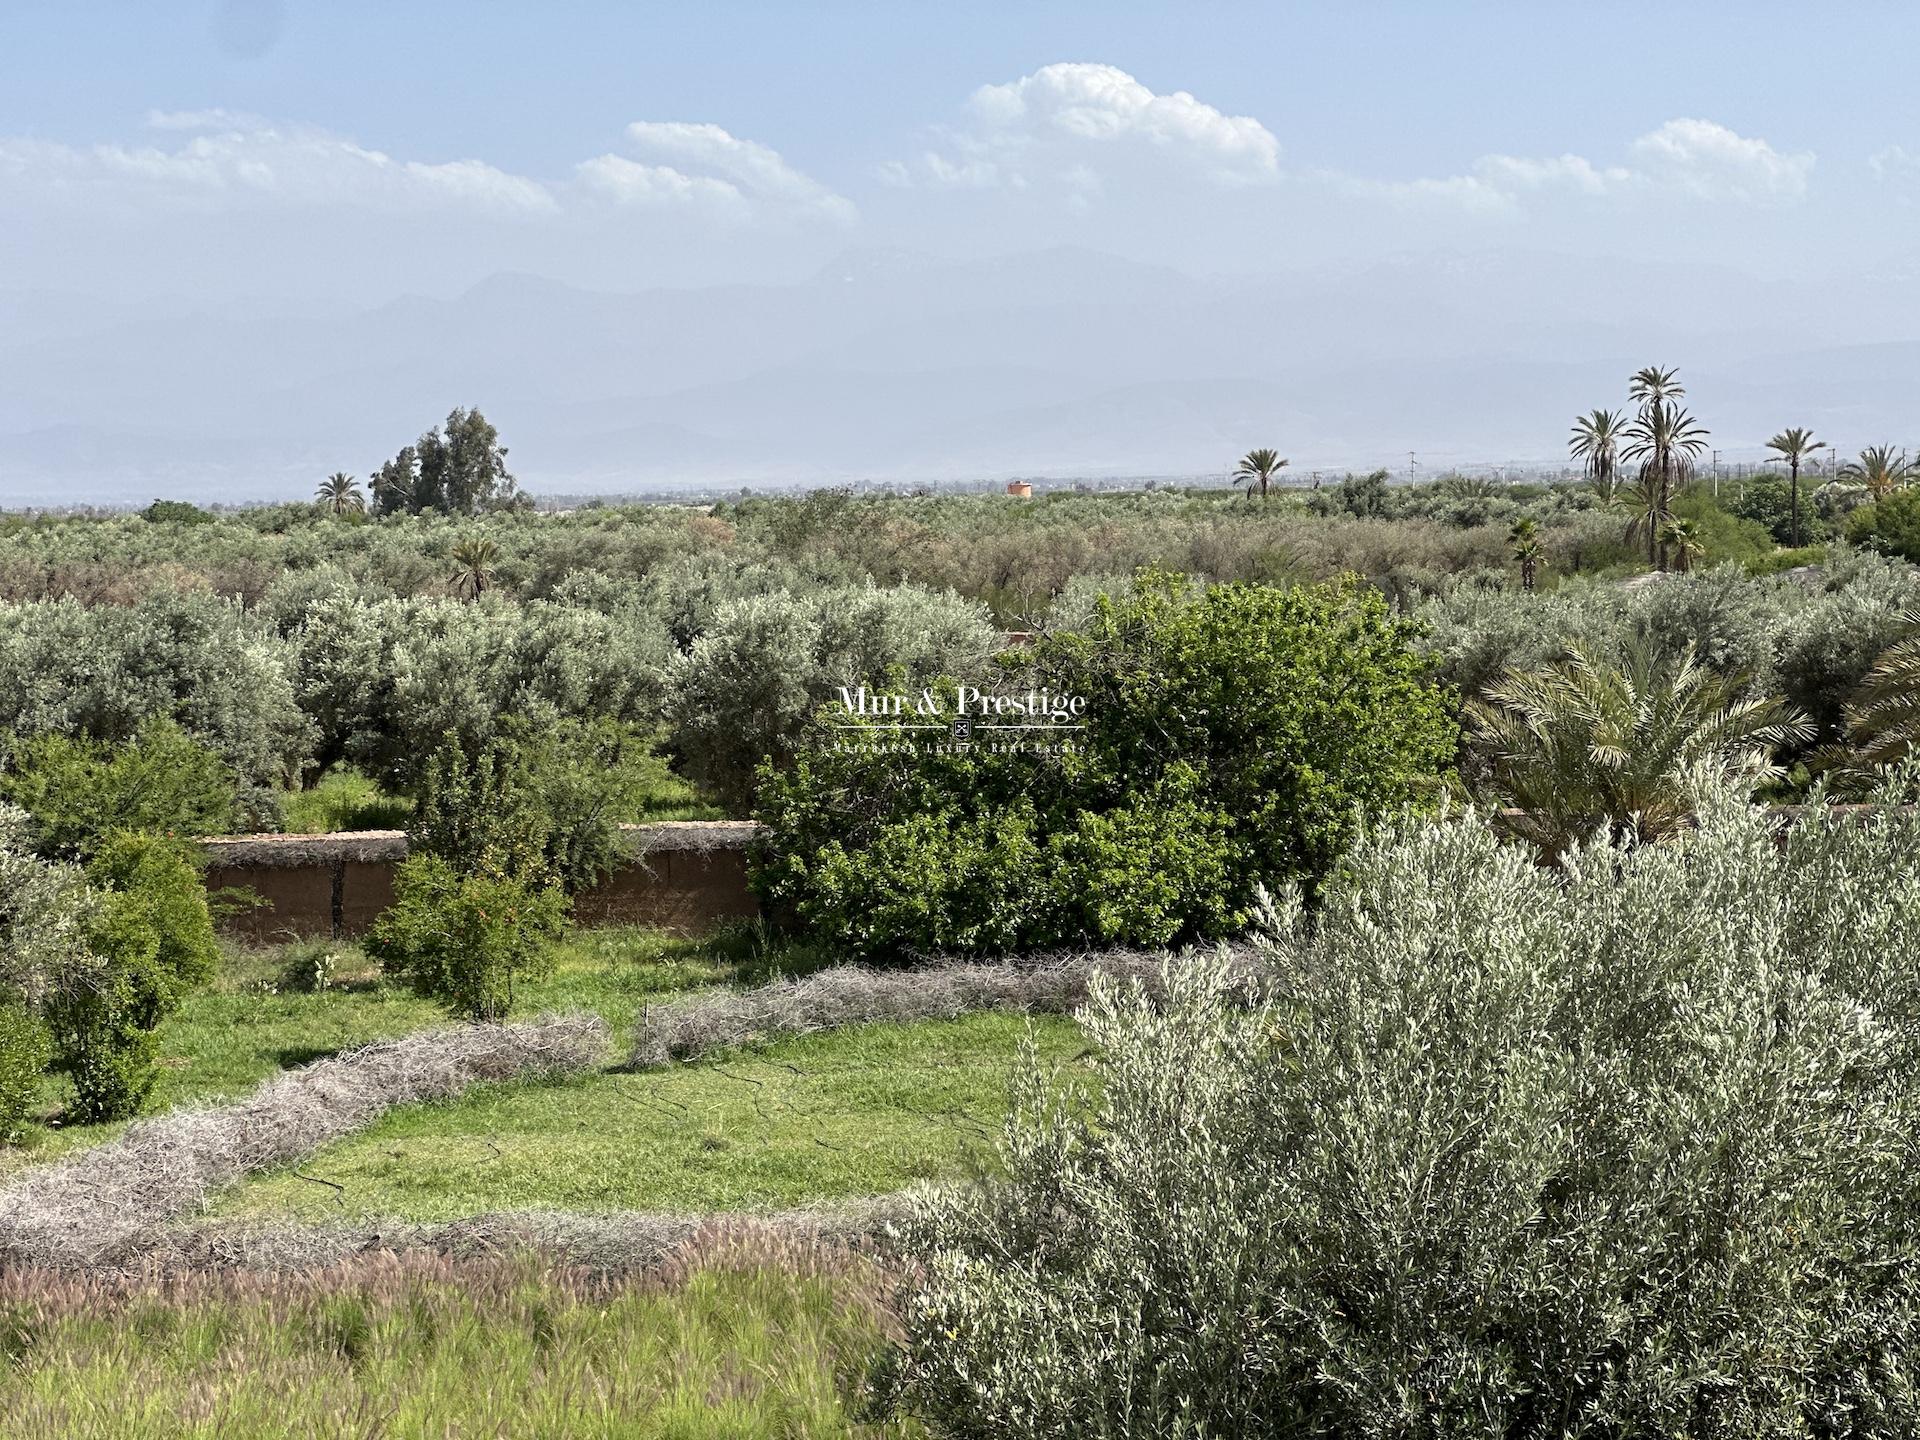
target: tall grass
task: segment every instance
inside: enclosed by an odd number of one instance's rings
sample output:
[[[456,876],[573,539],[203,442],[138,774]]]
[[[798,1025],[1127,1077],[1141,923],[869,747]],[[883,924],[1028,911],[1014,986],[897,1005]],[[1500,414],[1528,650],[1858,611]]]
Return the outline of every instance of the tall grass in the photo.
[[[667,1272],[640,1279],[610,1279],[579,1270],[542,1270],[521,1257],[474,1262],[376,1256],[301,1279],[239,1272],[183,1279],[102,1280],[18,1271],[0,1275],[0,1430],[10,1440],[280,1439],[296,1435],[342,1440],[427,1436],[511,1436],[518,1440],[589,1440],[593,1437],[870,1437],[917,1435],[913,1427],[857,1425],[860,1378],[889,1337],[886,1272],[874,1261],[851,1251],[738,1227],[709,1233],[683,1249]]]

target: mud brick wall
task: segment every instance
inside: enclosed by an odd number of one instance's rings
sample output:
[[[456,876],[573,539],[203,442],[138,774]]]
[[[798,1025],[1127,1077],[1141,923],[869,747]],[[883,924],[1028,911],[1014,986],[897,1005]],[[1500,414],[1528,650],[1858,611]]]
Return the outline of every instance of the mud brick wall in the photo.
[[[209,839],[201,842],[208,861],[205,879],[210,893],[229,888],[250,891],[264,903],[236,908],[221,924],[228,934],[260,941],[316,936],[349,938],[362,934],[392,901],[395,869],[408,853],[403,831],[371,831],[313,836],[266,835]],[[757,829],[753,822],[671,822],[623,828],[632,860],[576,900],[575,917],[583,924],[641,923],[693,936],[728,920],[756,916],[760,910],[747,882],[746,849]]]

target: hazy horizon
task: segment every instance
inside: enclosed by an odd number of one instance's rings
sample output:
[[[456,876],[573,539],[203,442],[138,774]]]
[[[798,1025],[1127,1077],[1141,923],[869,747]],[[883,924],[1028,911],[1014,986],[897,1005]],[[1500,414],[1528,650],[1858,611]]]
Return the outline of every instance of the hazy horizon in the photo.
[[[1724,458],[1751,459],[1777,428],[1807,424],[1841,451],[1920,441],[1920,247],[1906,233],[1920,190],[1920,107],[1901,71],[1920,16],[1859,5],[1827,8],[1619,6],[1600,20],[1487,3],[1282,9],[1269,6],[809,7],[805,13],[733,2],[686,11],[579,1],[539,9],[229,0],[148,8],[23,3],[0,23],[0,504],[297,498],[333,469],[362,475],[457,405],[478,405],[498,424],[527,487],[555,493],[1002,476],[1219,475],[1249,445],[1273,445],[1305,469],[1557,463],[1575,413],[1622,403],[1630,369],[1675,364]]]

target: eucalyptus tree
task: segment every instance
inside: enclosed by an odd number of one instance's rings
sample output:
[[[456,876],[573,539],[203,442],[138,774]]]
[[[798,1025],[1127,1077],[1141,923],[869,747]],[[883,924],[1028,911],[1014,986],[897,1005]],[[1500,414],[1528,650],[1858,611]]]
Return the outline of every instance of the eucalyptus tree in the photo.
[[[1587,482],[1602,505],[1611,505],[1619,497],[1619,449],[1627,426],[1624,412],[1596,409],[1576,419],[1568,446],[1574,457],[1582,461]]]
[[[1236,482],[1246,482],[1249,499],[1256,486],[1263,501],[1268,497],[1269,487],[1279,471],[1290,463],[1273,449],[1264,447],[1249,451],[1239,462],[1232,476]]]
[[[1791,502],[1789,544],[1794,547],[1802,545],[1800,474],[1802,466],[1820,446],[1811,431],[1803,427],[1791,427],[1778,433],[1766,442],[1766,448],[1775,452],[1789,467]]]

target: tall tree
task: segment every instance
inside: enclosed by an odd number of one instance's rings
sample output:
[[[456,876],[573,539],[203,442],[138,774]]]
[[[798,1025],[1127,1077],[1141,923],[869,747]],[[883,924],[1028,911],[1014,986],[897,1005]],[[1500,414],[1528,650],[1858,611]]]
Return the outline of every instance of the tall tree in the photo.
[[[1256,486],[1263,501],[1267,498],[1270,484],[1280,469],[1285,467],[1290,463],[1271,448],[1259,448],[1250,451],[1241,459],[1234,473],[1234,480],[1247,483],[1247,493],[1250,498]]]
[[[526,502],[506,465],[507,448],[499,444],[498,430],[476,409],[454,408],[443,425],[428,431],[378,471],[375,477],[376,502],[381,513],[437,511],[444,514],[470,516],[491,510],[518,508]]]
[[[1901,453],[1897,453],[1892,446],[1875,446],[1863,450],[1857,460],[1842,467],[1840,476],[1864,485],[1876,501],[1909,484],[1913,473],[1913,464]]]
[[[1774,452],[1789,466],[1791,494],[1789,544],[1795,548],[1802,544],[1800,473],[1802,465],[1819,446],[1810,430],[1802,427],[1791,427],[1778,433],[1766,442],[1766,447]]]
[[[1619,448],[1626,429],[1624,412],[1597,409],[1576,419],[1569,445],[1572,455],[1582,461],[1587,481],[1602,505],[1611,505],[1617,497],[1619,484]]]
[[[418,470],[415,448],[408,445],[375,471],[371,480],[376,514],[416,513],[419,507],[416,501]]]
[[[1644,505],[1644,513],[1629,530],[1644,528],[1650,567],[1665,568],[1665,555],[1658,540],[1661,533],[1673,519],[1672,497],[1689,479],[1696,459],[1707,447],[1708,432],[1678,402],[1686,394],[1674,370],[1650,366],[1636,373],[1629,382],[1630,396],[1639,403],[1639,410],[1625,433],[1628,442],[1622,451],[1622,458],[1639,465],[1637,500]]]
[[[336,472],[322,481],[316,493],[316,500],[334,516],[364,513],[366,506],[365,498],[356,479],[342,472]]]

